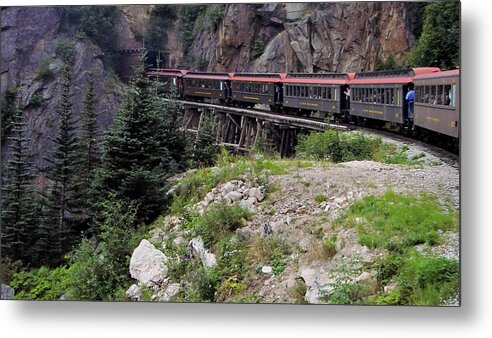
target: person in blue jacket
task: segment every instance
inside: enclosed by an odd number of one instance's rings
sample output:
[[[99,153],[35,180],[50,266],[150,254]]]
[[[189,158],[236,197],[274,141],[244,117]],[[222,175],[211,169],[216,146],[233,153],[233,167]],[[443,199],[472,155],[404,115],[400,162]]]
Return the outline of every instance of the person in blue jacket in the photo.
[[[413,119],[414,103],[414,98],[415,94],[414,89],[415,88],[411,87],[406,95],[406,100],[408,104],[408,119]]]

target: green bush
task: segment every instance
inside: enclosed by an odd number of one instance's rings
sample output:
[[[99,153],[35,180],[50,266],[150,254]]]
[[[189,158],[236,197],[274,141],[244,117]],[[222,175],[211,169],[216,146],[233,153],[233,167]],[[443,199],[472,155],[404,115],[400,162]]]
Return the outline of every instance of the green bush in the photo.
[[[336,236],[333,236],[329,239],[324,240],[322,245],[323,249],[323,254],[324,258],[331,259],[337,252],[336,244],[337,238]]]
[[[32,107],[37,107],[41,106],[44,102],[45,101],[42,93],[38,92],[35,92],[31,97],[29,102]]]
[[[237,229],[243,226],[245,220],[251,219],[252,215],[251,211],[236,204],[230,206],[223,203],[215,203],[210,209],[201,216],[195,219],[192,226],[198,235],[202,236],[205,245],[210,247],[218,243],[219,239],[228,234],[232,233]]]
[[[251,242],[249,250],[248,259],[251,263],[251,265],[270,265],[272,268],[273,275],[278,275],[282,273],[288,265],[287,260],[291,252],[291,250],[287,243],[281,239],[273,237],[269,238],[263,238],[258,236]]]
[[[315,196],[315,200],[317,203],[321,203],[325,201],[327,201],[327,196],[322,194],[317,195]]]
[[[68,269],[65,265],[52,269],[46,267],[42,267],[38,269],[30,270],[23,270],[14,274],[10,285],[15,289],[16,293],[14,297],[16,299],[29,300],[58,300],[66,291],[68,283]]]
[[[46,82],[50,81],[50,80],[54,79],[55,75],[53,71],[50,66],[53,61],[52,57],[47,56],[41,60],[34,74],[33,79],[36,80],[40,80]]]
[[[216,31],[220,22],[223,18],[224,17],[224,13],[218,5],[212,5],[210,6],[209,6],[206,12],[206,15],[209,19],[212,24],[213,30]]]
[[[262,40],[261,37],[257,36],[253,41],[253,45],[252,49],[253,55],[252,53],[253,58],[256,58],[262,55],[264,51],[264,45]]]
[[[361,133],[342,133],[332,130],[328,130],[322,133],[312,133],[308,135],[301,135],[296,150],[297,157],[318,160],[329,160],[336,163],[358,160],[370,160],[387,163],[398,164],[419,164],[422,162],[409,160],[406,153],[409,148],[403,147],[400,150],[396,145],[384,143],[380,137],[373,137],[367,136]]]
[[[56,46],[56,54],[60,56],[64,62],[68,64],[72,64],[75,60],[75,47],[73,42],[70,38],[66,37],[59,37],[61,38],[57,39]]]

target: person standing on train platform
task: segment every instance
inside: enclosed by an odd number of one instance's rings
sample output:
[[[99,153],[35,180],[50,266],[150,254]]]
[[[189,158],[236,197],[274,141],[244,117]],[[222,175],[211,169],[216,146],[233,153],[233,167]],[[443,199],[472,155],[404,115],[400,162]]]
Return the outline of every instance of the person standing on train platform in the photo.
[[[413,87],[411,87],[406,95],[406,99],[408,106],[408,113],[407,117],[409,120],[413,119],[414,103],[415,92]]]

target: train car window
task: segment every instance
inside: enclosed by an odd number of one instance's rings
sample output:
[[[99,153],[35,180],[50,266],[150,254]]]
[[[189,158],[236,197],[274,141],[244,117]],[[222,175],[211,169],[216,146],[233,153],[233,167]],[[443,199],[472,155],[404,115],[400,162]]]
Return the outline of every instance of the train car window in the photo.
[[[436,94],[437,96],[436,87],[438,86],[432,85],[434,86],[430,86],[430,103],[435,105],[437,102]]]
[[[436,104],[441,105],[442,105],[445,100],[444,101],[443,92],[443,87],[442,85],[438,85],[437,88]]]

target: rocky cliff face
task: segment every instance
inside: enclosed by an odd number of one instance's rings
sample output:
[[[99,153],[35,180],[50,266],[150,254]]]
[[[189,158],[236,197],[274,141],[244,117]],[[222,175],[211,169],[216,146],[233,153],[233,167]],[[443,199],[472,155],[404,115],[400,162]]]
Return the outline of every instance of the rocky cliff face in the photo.
[[[197,20],[194,32],[195,37],[191,50],[192,55],[206,59],[209,63],[208,69],[216,71],[295,72],[312,72],[325,71],[346,72],[373,69],[378,59],[384,59],[391,55],[403,64],[405,54],[414,44],[419,31],[420,19],[424,3],[372,2],[366,3],[353,2],[349,3],[282,3],[258,5],[244,4],[221,5],[223,18],[215,31],[204,11],[202,20]],[[163,47],[170,51],[176,61],[182,52],[179,46],[169,44]],[[180,33],[178,29],[169,32],[171,42],[179,41],[175,35]]]
[[[27,130],[34,162],[42,170],[47,164],[45,159],[52,147],[50,137],[56,133],[57,119],[56,111],[59,107],[61,86],[59,80],[63,63],[61,57],[57,51],[57,45],[64,36],[61,28],[62,20],[60,13],[56,8],[42,7],[31,8],[27,7],[2,8],[1,15],[1,39],[2,43],[1,56],[1,91],[2,97],[8,89],[17,88],[27,125]],[[109,127],[121,100],[122,84],[113,73],[107,70],[102,61],[103,53],[99,47],[87,39],[83,40],[73,40],[73,44],[75,59],[72,70],[73,111],[75,119],[79,121],[87,84],[87,79],[89,72],[93,73],[95,80],[95,88],[97,95],[97,108],[101,113],[97,120],[102,132]],[[2,155],[8,155],[8,141],[2,144]]]

